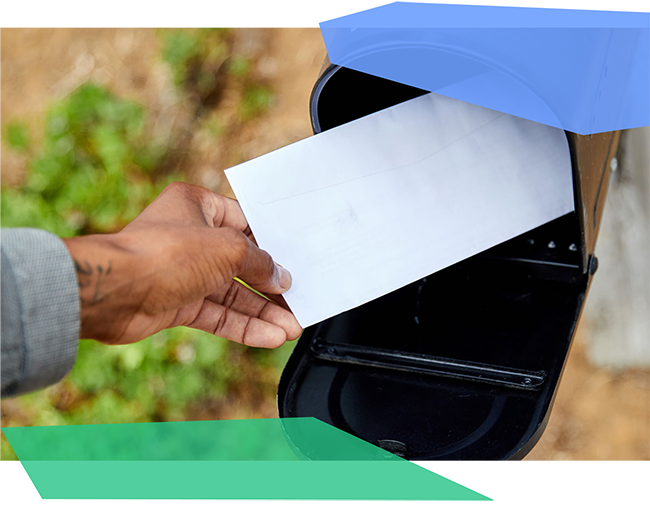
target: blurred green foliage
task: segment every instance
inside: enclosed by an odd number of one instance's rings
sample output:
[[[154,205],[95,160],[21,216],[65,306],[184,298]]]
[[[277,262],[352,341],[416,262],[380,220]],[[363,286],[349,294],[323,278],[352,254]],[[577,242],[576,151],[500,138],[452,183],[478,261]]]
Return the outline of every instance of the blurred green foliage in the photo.
[[[121,346],[107,346],[91,340],[81,340],[74,368],[64,381],[48,389],[28,394],[16,399],[22,412],[28,416],[30,425],[52,425],[170,421],[214,417],[231,391],[256,390],[258,395],[273,398],[279,374],[293,348],[293,344],[284,346],[277,350],[265,350],[251,349],[202,332],[183,328],[176,328],[163,331],[139,343]],[[1,453],[1,459],[16,459],[3,435]],[[24,425],[24,421],[10,421],[10,425]],[[250,378],[252,372],[256,377]]]
[[[268,110],[273,104],[274,100],[274,96],[272,92],[267,86],[259,84],[254,84],[245,87],[243,96],[239,112],[241,117],[245,120],[253,118]]]
[[[19,186],[1,188],[2,227],[38,227],[62,236],[115,231],[133,219],[172,180],[183,180],[183,173],[165,169],[165,158],[175,147],[161,144],[150,135],[146,112],[142,105],[116,96],[103,87],[87,82],[50,107],[45,115],[45,129],[36,147],[26,122],[10,121],[2,132],[3,146],[25,157],[25,177]],[[182,327],[163,331],[139,343],[125,346],[105,346],[91,340],[81,340],[74,369],[63,381],[52,387],[3,402],[3,425],[48,425],[161,421],[219,417],[219,413],[232,414],[234,406],[243,406],[241,413],[250,414],[264,400],[273,400],[280,372],[293,348],[292,343],[275,350],[255,350],[201,332]],[[191,128],[204,128],[217,137],[227,128],[214,109],[220,90],[230,82],[240,90],[239,122],[245,122],[269,108],[274,99],[271,90],[254,78],[250,58],[232,53],[232,30],[223,29],[162,30],[162,59],[169,64],[179,91],[196,99],[197,115],[205,118]],[[0,443],[2,459],[16,459],[3,435]]]
[[[239,108],[240,119],[244,121],[252,119],[269,110],[275,100],[272,89],[253,75],[254,62],[245,55],[236,53],[234,49],[233,36],[233,29],[200,28],[185,30],[166,30],[162,32],[163,45],[162,59],[170,65],[177,86],[198,100],[200,106],[209,106],[218,101],[223,90],[224,80],[230,78],[236,81],[242,91]]]
[[[205,94],[211,92],[215,85],[215,71],[223,65],[230,53],[230,38],[232,30],[221,28],[198,28],[200,29],[170,30],[162,31],[163,44],[162,59],[170,65],[177,87],[186,87],[197,83],[199,91]]]
[[[19,152],[23,152],[28,150],[30,143],[30,135],[28,127],[26,123],[18,121],[13,121],[8,123],[5,129],[4,136],[9,146],[13,149]]]
[[[44,138],[40,151],[29,159],[27,176],[19,188],[2,188],[2,226],[7,227],[40,227],[62,236],[69,236],[84,232],[107,232],[129,223],[172,179],[181,179],[181,175],[174,174],[158,180],[152,177],[152,172],[164,154],[164,148],[151,141],[145,134],[145,115],[141,106],[134,102],[115,97],[106,89],[88,83],[82,85],[62,101],[52,106],[46,116]],[[23,149],[29,136],[16,124],[9,124],[5,137],[10,149]]]

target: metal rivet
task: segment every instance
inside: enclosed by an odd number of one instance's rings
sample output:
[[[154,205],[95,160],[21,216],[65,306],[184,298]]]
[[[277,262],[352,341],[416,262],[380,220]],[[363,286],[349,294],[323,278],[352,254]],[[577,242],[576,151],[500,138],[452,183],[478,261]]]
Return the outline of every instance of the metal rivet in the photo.
[[[548,246],[548,248],[552,249],[556,248],[556,245],[554,241],[550,241],[547,246]]]
[[[577,251],[577,247],[575,243],[573,243],[569,246],[569,250],[572,251]]]
[[[534,239],[530,238],[527,241],[529,245],[534,245],[535,243]]]

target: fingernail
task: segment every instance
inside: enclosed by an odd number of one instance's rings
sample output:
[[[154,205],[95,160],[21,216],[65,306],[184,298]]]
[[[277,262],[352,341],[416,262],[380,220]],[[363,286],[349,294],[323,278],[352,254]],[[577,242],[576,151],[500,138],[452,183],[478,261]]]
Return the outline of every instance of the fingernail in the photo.
[[[279,275],[280,283],[280,287],[285,291],[291,287],[292,283],[292,279],[291,275],[287,269],[276,263]]]

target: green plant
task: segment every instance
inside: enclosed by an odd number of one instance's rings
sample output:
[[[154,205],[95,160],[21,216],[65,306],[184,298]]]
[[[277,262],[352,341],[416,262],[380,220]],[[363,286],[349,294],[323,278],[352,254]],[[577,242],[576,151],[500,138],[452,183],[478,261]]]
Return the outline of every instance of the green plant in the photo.
[[[134,102],[118,98],[105,89],[92,84],[84,84],[59,103],[52,106],[47,114],[44,139],[38,154],[29,159],[27,176],[20,188],[2,188],[2,227],[40,227],[62,236],[69,236],[84,232],[108,232],[128,223],[162,190],[169,180],[181,178],[177,174],[161,179],[152,178],[152,173],[164,154],[164,149],[145,135],[145,117],[142,107]],[[11,149],[25,145],[25,136],[17,133],[17,128],[10,125],[4,134]]]
[[[5,128],[4,137],[7,143],[13,150],[21,152],[27,151],[30,145],[30,133],[27,124],[23,122],[14,120],[8,123]]]
[[[177,87],[191,96],[196,100],[198,109],[212,105],[218,101],[222,89],[219,80],[226,70],[227,62],[232,50],[232,31],[228,29],[210,28],[186,29],[166,30],[162,32],[163,46],[161,55],[163,60],[170,65]]]
[[[94,341],[82,341],[76,364],[68,379],[71,387],[84,390],[86,401],[80,409],[71,411],[66,418],[68,423],[76,424],[109,420],[113,422],[164,420],[183,419],[185,406],[207,396],[220,397],[226,393],[229,384],[238,380],[239,371],[228,363],[229,345],[225,340],[182,328],[176,328],[164,331],[144,341],[127,346],[106,347]],[[113,397],[120,402],[111,414],[105,413],[105,403],[114,404]],[[106,400],[107,392],[113,395]]]
[[[247,120],[257,116],[266,111],[273,105],[275,98],[269,87],[261,84],[255,84],[245,87],[243,97],[240,106],[240,116],[245,120]]]
[[[167,30],[162,32],[163,45],[162,54],[163,60],[170,65],[176,83],[180,90],[192,97],[197,102],[196,115],[200,116],[207,108],[217,106],[227,82],[234,85],[240,95],[239,114],[240,120],[245,122],[268,110],[274,102],[274,95],[271,89],[255,77],[253,70],[254,62],[251,58],[236,52],[233,42],[233,33],[231,29],[185,29]]]

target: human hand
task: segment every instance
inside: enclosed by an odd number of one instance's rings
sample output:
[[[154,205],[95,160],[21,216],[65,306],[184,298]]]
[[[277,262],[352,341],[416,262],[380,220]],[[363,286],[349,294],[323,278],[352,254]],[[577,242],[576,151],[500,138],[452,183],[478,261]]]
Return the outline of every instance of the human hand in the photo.
[[[137,342],[165,328],[186,326],[202,330],[236,342],[257,347],[274,348],[298,337],[303,330],[291,312],[279,305],[286,306],[279,295],[291,287],[291,275],[275,263],[267,253],[257,247],[241,209],[236,201],[216,194],[204,188],[184,183],[172,183],[132,222],[117,234],[81,236],[64,240],[75,263],[80,289],[82,326],[81,337],[94,339],[107,344],[123,344]],[[269,295],[275,302],[268,301],[232,278],[236,276],[260,292]]]

